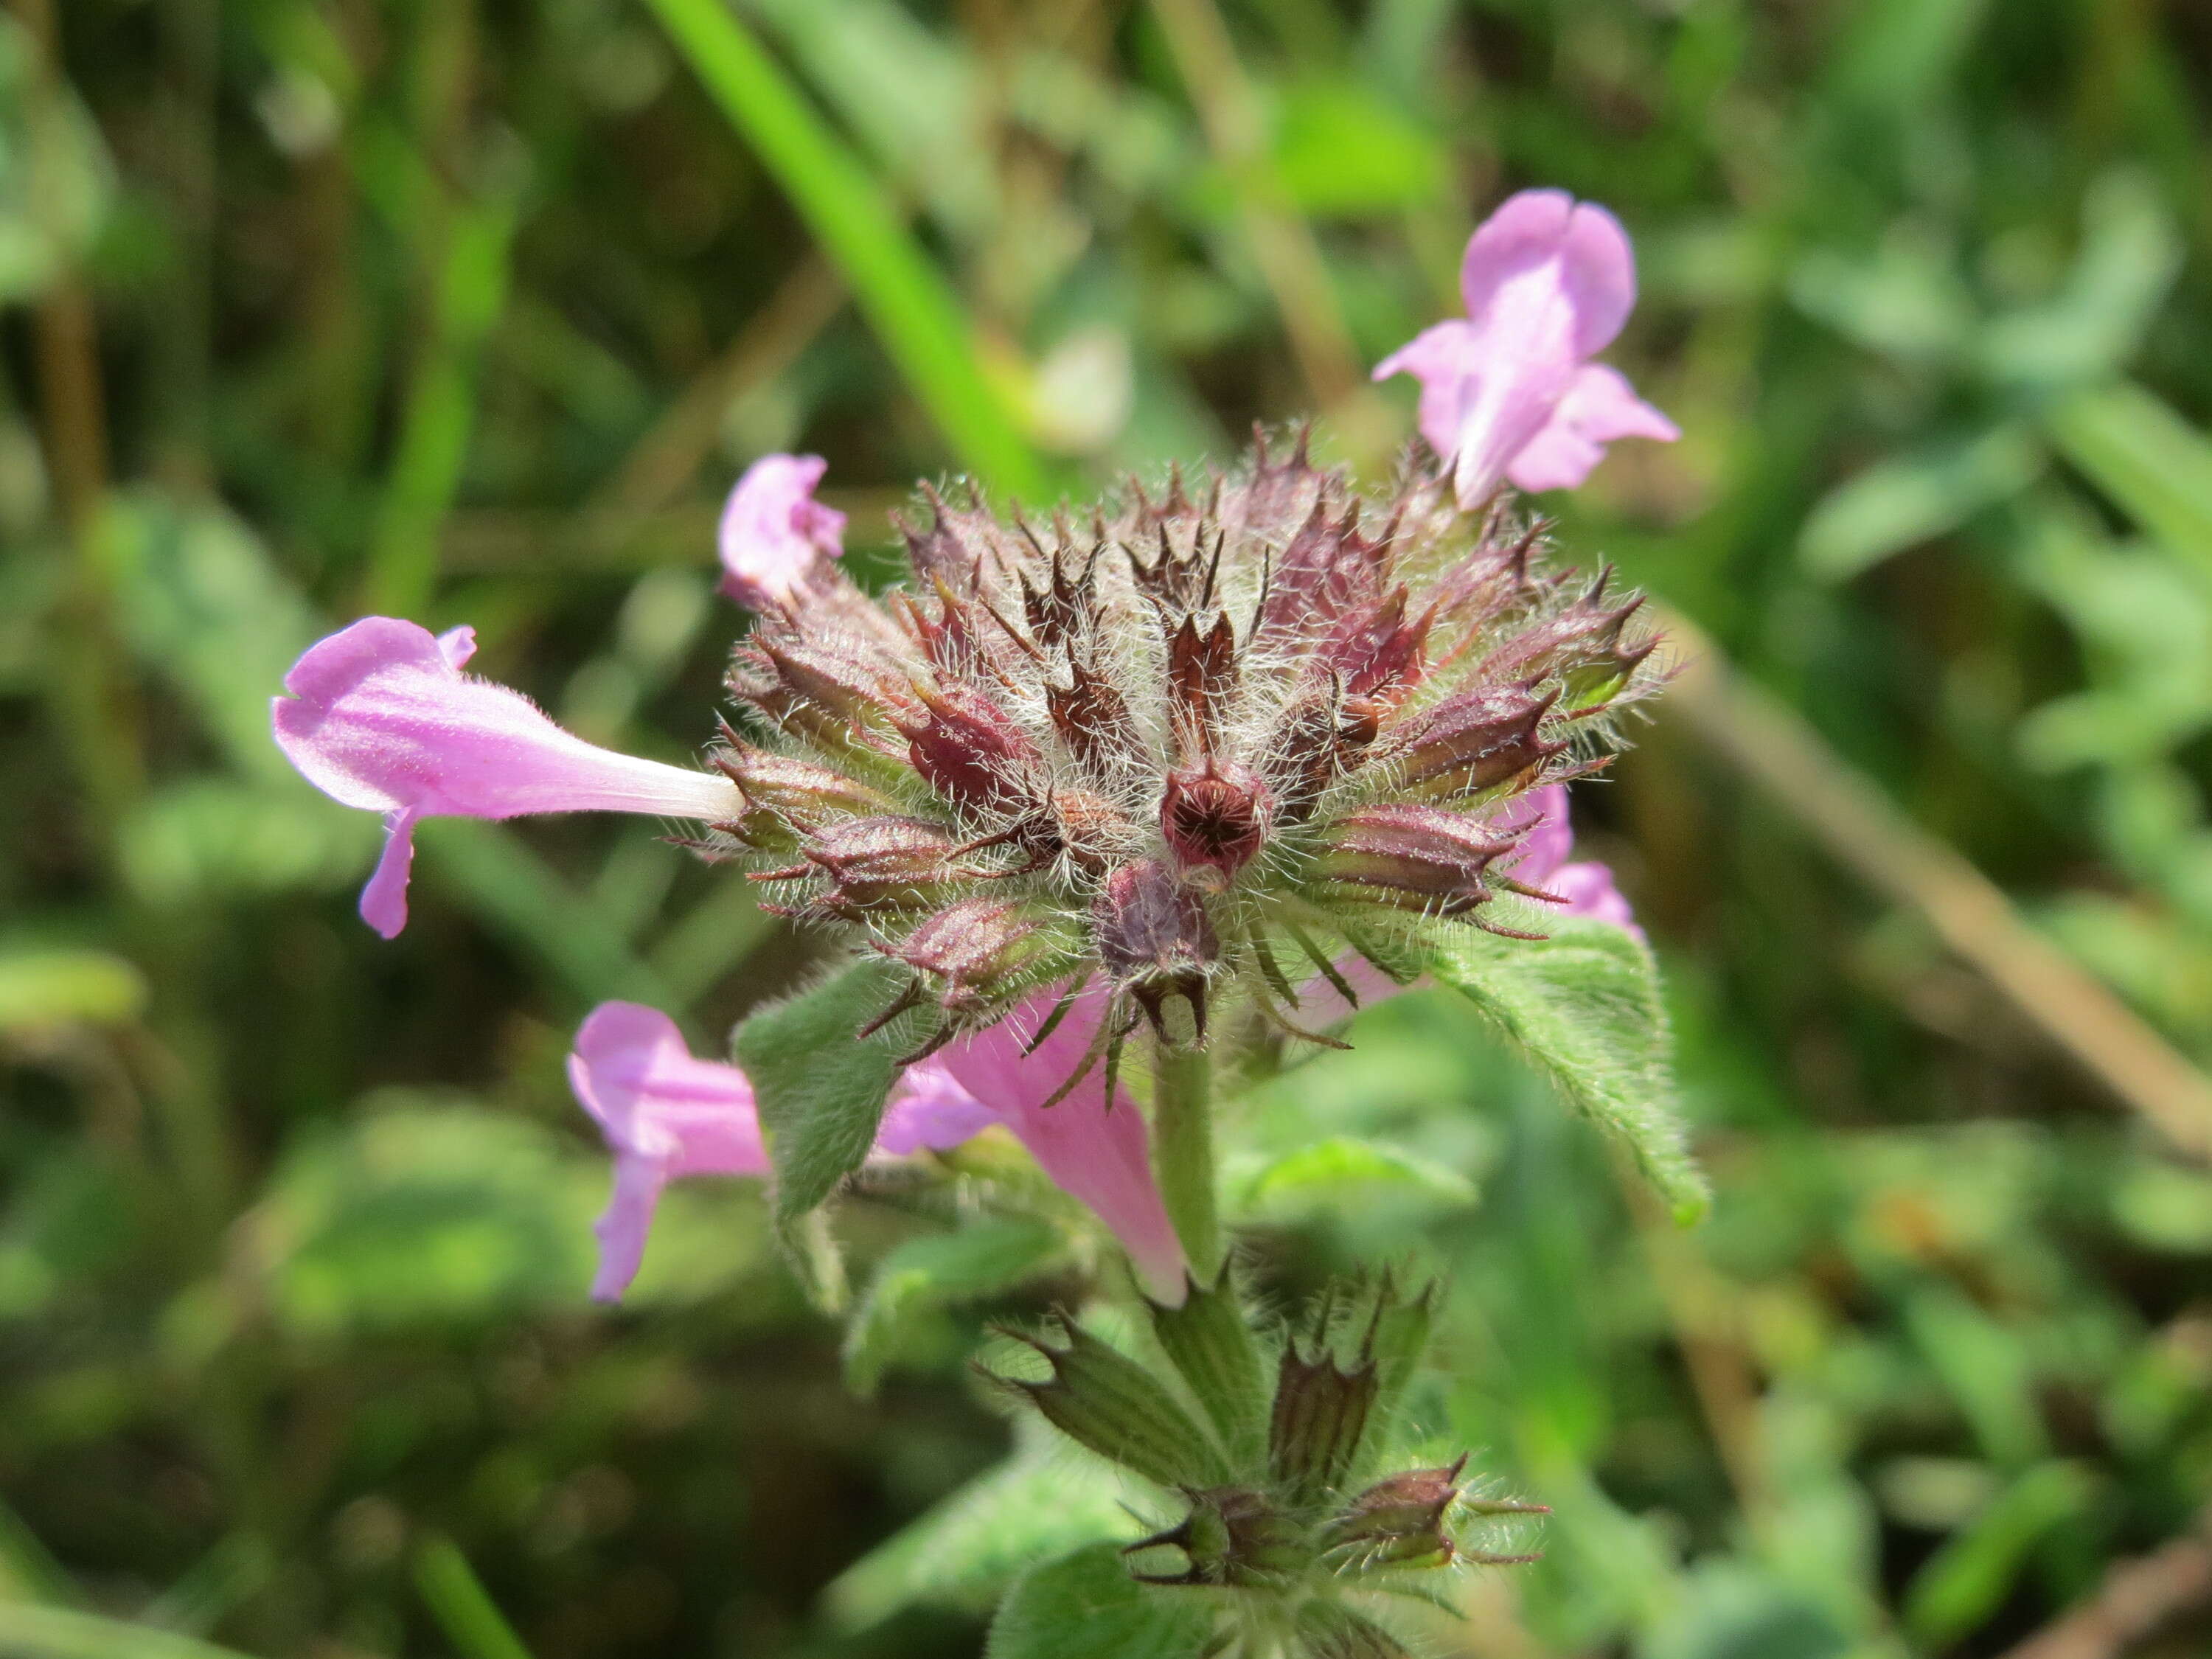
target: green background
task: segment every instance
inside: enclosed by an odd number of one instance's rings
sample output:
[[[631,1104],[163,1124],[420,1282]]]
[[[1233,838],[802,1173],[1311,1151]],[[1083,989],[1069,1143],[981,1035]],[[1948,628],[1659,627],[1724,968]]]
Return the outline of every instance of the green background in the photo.
[[[0,38],[0,1653],[185,1659],[200,1640],[265,1658],[973,1654],[992,1580],[870,1551],[1002,1454],[1011,1431],[963,1371],[983,1314],[1036,1312],[1052,1288],[915,1316],[872,1401],[844,1390],[834,1329],[806,1310],[742,1183],[679,1188],[622,1311],[584,1301],[605,1161],[560,1074],[568,1036],[594,1001],[624,995],[676,1011],[703,1053],[814,950],[632,819],[428,825],[408,933],[383,945],[352,914],[378,830],[304,786],[267,742],[265,702],[307,641],[369,609],[479,630],[477,663],[594,740],[679,761],[707,738],[736,612],[713,594],[713,515],[739,466],[768,449],[818,450],[861,568],[894,569],[886,519],[916,477],[967,471],[1034,500],[1237,449],[1250,425],[1316,414],[1323,453],[1377,470],[1410,431],[1411,384],[1369,388],[1366,366],[1455,306],[1458,249],[1507,191],[1553,184],[1612,206],[1636,238],[1644,293],[1613,360],[1685,429],[1677,446],[1626,443],[1557,514],[1569,557],[1615,562],[1684,618],[1689,672],[1580,818],[1650,927],[1667,972],[1714,1218],[1681,1235],[1633,1198],[1589,1133],[1440,999],[1410,997],[1234,1111],[1226,1169],[1270,1296],[1381,1254],[1449,1274],[1442,1370],[1424,1397],[1437,1443],[1553,1509],[1541,1565],[1468,1577],[1437,1654],[1699,1659],[2002,1654],[2195,1522],[2212,1479],[2212,165],[2206,150],[2212,14],[2182,0],[11,0]],[[1084,1518],[1006,1506],[977,1547],[1004,1567]],[[895,1206],[848,1204],[840,1221],[863,1269],[915,1231]],[[2202,1601],[2131,1652],[2203,1652]]]

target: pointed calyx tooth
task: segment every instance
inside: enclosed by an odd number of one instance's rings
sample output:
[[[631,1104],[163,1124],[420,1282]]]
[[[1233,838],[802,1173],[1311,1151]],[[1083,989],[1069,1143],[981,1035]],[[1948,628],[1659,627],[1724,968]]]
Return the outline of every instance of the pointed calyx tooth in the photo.
[[[1061,1340],[1008,1330],[1000,1333],[1024,1344],[1048,1362],[1052,1375],[1042,1382],[985,1371],[987,1377],[1027,1397],[1045,1418],[1085,1448],[1171,1490],[1207,1489],[1226,1484],[1229,1476],[1218,1446],[1148,1370],[1064,1316],[1056,1322]]]
[[[1070,652],[1065,681],[1048,676],[1042,687],[1045,703],[1055,732],[1092,782],[1111,782],[1149,766],[1150,754],[1121,691],[1113,679],[1085,659]]]
[[[1332,677],[1323,679],[1308,678],[1291,697],[1263,748],[1259,766],[1276,799],[1276,822],[1285,825],[1306,823],[1330,785],[1359,769],[1377,735],[1380,715],[1370,700],[1347,697],[1340,681]]]
[[[1160,809],[1161,833],[1187,878],[1203,870],[1213,878],[1204,884],[1218,889],[1225,885],[1265,845],[1273,816],[1273,797],[1264,779],[1241,762],[1219,760],[1209,755],[1197,765],[1179,768],[1169,773]]]
[[[1378,762],[1389,767],[1395,787],[1407,795],[1424,799],[1484,793],[1529,777],[1568,745],[1544,737],[1541,727],[1556,699],[1556,691],[1539,696],[1525,684],[1486,686],[1451,696],[1400,723],[1382,742]]]
[[[1031,635],[1047,649],[1091,637],[1098,613],[1098,595],[1096,585],[1097,567],[1104,548],[1103,530],[1086,552],[1078,554],[1069,551],[1070,530],[1064,517],[1055,520],[1054,543],[1049,554],[1042,554],[1034,533],[1021,526],[1030,548],[1040,555],[1017,569],[1024,618]]]
[[[1165,1039],[1203,1042],[1206,1031],[1208,977],[1220,954],[1219,940],[1201,898],[1177,880],[1174,872],[1158,860],[1139,860],[1111,871],[1091,907],[1092,931],[1100,961],[1113,981],[1133,997],[1156,1032]],[[1164,1013],[1167,998],[1178,997],[1188,1006],[1190,1030],[1171,1029]]]
[[[1210,755],[1220,744],[1223,720],[1238,685],[1237,651],[1233,627],[1225,613],[1216,615],[1212,623],[1202,627],[1196,613],[1185,614],[1167,638],[1167,667],[1172,725],[1178,750],[1185,755]]]
[[[1170,1548],[1180,1552],[1186,1565],[1180,1573],[1144,1572],[1141,1561],[1133,1564],[1132,1576],[1142,1583],[1164,1585],[1206,1585],[1261,1589],[1290,1583],[1311,1565],[1314,1553],[1305,1527],[1279,1511],[1264,1492],[1248,1487],[1224,1486],[1185,1492],[1192,1508],[1183,1522],[1124,1547],[1125,1558]]]
[[[1036,801],[1042,760],[1026,732],[993,698],[959,680],[946,680],[933,686],[916,681],[915,691],[920,708],[898,721],[915,770],[933,788],[963,809],[977,811],[1015,810]]]
[[[1511,836],[1500,837],[1484,823],[1435,806],[1395,805],[1365,808],[1337,819],[1323,831],[1323,849],[1315,860],[1310,879],[1325,890],[1352,889],[1376,902],[1442,915],[1462,915],[1495,896],[1484,878],[1488,866],[1517,845]]]
[[[1028,902],[978,897],[960,900],[932,915],[896,943],[877,946],[882,954],[912,967],[936,985],[938,1005],[954,1016],[969,1016],[1008,1001],[1038,981],[1040,966],[1048,968],[1065,953],[1066,942],[1052,926],[1050,915]]]
[[[1419,684],[1422,675],[1423,654],[1434,613],[1427,611],[1408,618],[1409,590],[1400,585],[1383,596],[1347,611],[1322,643],[1316,656],[1337,678],[1348,695],[1393,704]]]

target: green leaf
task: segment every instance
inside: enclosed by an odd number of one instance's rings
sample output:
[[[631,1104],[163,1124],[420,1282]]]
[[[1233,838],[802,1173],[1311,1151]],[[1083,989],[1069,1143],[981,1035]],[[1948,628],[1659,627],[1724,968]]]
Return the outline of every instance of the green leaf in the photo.
[[[1349,78],[1316,78],[1300,82],[1284,90],[1276,113],[1273,155],[1277,174],[1295,204],[1309,214],[1357,216],[1422,206],[1443,199],[1450,186],[1449,152],[1435,137],[1409,118],[1403,106]]]
[[[166,1631],[93,1614],[18,1602],[0,1602],[0,1659],[246,1659],[236,1651]]]
[[[832,1310],[843,1301],[842,1271],[818,1228],[810,1238],[803,1224],[866,1158],[876,1135],[887,1096],[898,1074],[900,1042],[889,1030],[859,1040],[854,1034],[893,1000],[901,971],[887,961],[871,959],[855,963],[815,989],[752,1015],[738,1027],[734,1038],[735,1056],[753,1083],[775,1180],[774,1214],[777,1227],[817,1302]]]
[[[1619,1138],[1684,1224],[1700,1218],[1709,1205],[1709,1188],[1687,1152],[1671,1070],[1671,1040],[1649,949],[1623,928],[1589,919],[1551,921],[1552,935],[1540,942],[1504,939],[1468,928],[1440,939],[1430,964],[1434,976],[1465,994],[1496,1028],[1548,1074],[1571,1103]]]
[[[1062,1241],[1058,1231],[1041,1221],[1018,1218],[991,1222],[953,1232],[911,1239],[885,1255],[848,1329],[843,1352],[847,1384],[863,1397],[872,1395],[887,1367],[904,1352],[919,1327],[947,1305],[997,1294],[1035,1276],[1058,1257]]]
[[[460,1549],[443,1536],[432,1536],[421,1546],[415,1559],[415,1580],[423,1600],[460,1659],[531,1659],[528,1651]]]
[[[2024,427],[2008,423],[1968,439],[1942,441],[1887,459],[1841,483],[1814,507],[1800,537],[1799,555],[1808,571],[1828,580],[1844,580],[1899,552],[1954,530],[1978,512],[2027,488],[2045,465],[2041,449]]]
[[[2048,301],[1997,316],[1985,326],[1978,352],[1990,379],[2012,386],[2047,388],[2105,381],[2118,373],[2136,350],[2180,269],[2184,244],[2154,180],[2136,171],[2123,169],[2106,175],[2093,185],[2085,200],[2082,249],[2062,289]]]
[[[2085,1511],[2094,1494],[2093,1483],[2081,1465],[2050,1461],[2028,1468],[1970,1523],[1947,1540],[1916,1574],[1905,1594],[1901,1623],[1919,1644],[1930,1650],[1946,1648],[1984,1623],[2008,1598],[2030,1549],[2052,1528]]]
[[[1292,1150],[1257,1169],[1241,1186],[1242,1207],[1275,1215],[1327,1212],[1352,1213],[1377,1204],[1413,1206],[1422,1211],[1459,1209],[1474,1205],[1478,1195],[1474,1184],[1456,1170],[1401,1149],[1351,1136],[1332,1136]]]
[[[2045,414],[2045,428],[2063,454],[2111,497],[2136,523],[2188,563],[2200,577],[2212,580],[2212,444],[2160,399],[2138,386],[2124,383],[2074,395],[2056,404]]]
[[[878,181],[817,115],[776,63],[721,0],[649,0],[671,37],[732,124],[744,135],[852,285],[856,301],[904,376],[964,463],[999,487],[1036,498],[1049,488],[1044,468],[1023,438],[1006,402],[982,372],[982,358],[957,295],[900,222]]]
[[[569,1155],[556,1135],[530,1121],[450,1100],[414,1101],[365,1112],[349,1123],[303,1133],[289,1150],[252,1218],[252,1235],[261,1243],[267,1304],[283,1328],[326,1340],[357,1332],[455,1329],[580,1301],[592,1273],[591,1218],[605,1199],[607,1178],[603,1160]]]
[[[137,1018],[146,1002],[147,988],[143,976],[133,963],[107,952],[91,949],[31,948],[0,952],[0,1031],[15,1032],[74,1023],[106,1024],[124,1023]]]
[[[1074,1549],[1130,1532],[1129,1516],[1121,1504],[1122,1480],[1110,1466],[1070,1447],[1041,1422],[1026,1416],[1017,1421],[1015,1454],[917,1519],[846,1571],[824,1593],[824,1612],[834,1630],[851,1635],[870,1628],[909,1605],[924,1604],[982,1609],[1022,1571]]]
[[[986,1659],[1193,1659],[1204,1650],[1213,1624],[1212,1603],[1175,1589],[1142,1586],[1130,1577],[1115,1546],[1095,1545],[1029,1573],[1015,1585],[994,1620],[985,1650]]]

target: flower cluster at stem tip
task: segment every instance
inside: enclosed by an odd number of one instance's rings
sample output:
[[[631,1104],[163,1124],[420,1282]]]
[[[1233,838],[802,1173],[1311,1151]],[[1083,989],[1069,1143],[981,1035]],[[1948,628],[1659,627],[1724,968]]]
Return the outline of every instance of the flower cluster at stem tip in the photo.
[[[1188,1265],[1120,1066],[1124,1042],[1142,1033],[1170,1051],[1241,1036],[1322,1042],[1351,1009],[1418,977],[1420,939],[1447,926],[1528,936],[1560,912],[1635,926],[1603,866],[1572,862],[1565,787],[1618,746],[1617,717],[1662,679],[1635,599],[1547,569],[1546,539],[1502,491],[1576,486],[1617,437],[1674,438],[1675,428],[1593,357],[1617,335],[1635,297],[1629,243],[1609,213],[1551,190],[1511,197],[1469,240],[1461,279],[1468,315],[1428,329],[1376,368],[1419,380],[1419,454],[1386,491],[1362,492],[1295,443],[1259,443],[1242,465],[1034,520],[995,515],[972,489],[930,489],[907,536],[913,578],[878,600],[841,568],[843,516],[817,502],[819,458],[767,456],[738,481],[720,526],[724,593],[756,614],[727,680],[736,709],[699,769],[617,755],[568,733],[518,692],[465,673],[474,634],[372,616],[315,644],[295,664],[272,708],[276,740],[307,779],[343,804],[383,814],[387,842],[360,901],[362,918],[388,939],[404,927],[414,830],[422,818],[598,810],[684,821],[703,857],[740,864],[769,908],[898,965],[904,988],[882,1014],[921,1020],[872,1156],[896,1160],[1001,1127],[1116,1237],[1156,1300],[1180,1303]],[[694,1057],[665,1014],[619,1002],[593,1011],[576,1036],[569,1076],[617,1163],[594,1294],[617,1297],[637,1272],[658,1194],[671,1178],[768,1172],[751,1086],[738,1067]]]

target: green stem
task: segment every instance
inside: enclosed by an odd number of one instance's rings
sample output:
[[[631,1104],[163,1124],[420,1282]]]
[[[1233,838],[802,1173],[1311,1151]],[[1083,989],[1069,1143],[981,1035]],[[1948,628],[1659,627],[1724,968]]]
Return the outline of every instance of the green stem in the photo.
[[[1203,1049],[1156,1042],[1154,1067],[1153,1154],[1164,1202],[1199,1283],[1212,1284],[1223,1261],[1224,1248],[1216,1202],[1215,1168],[1212,1146],[1209,1058]]]

